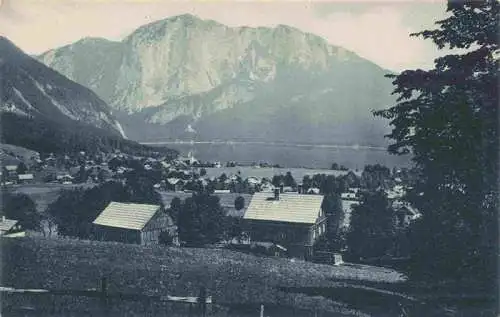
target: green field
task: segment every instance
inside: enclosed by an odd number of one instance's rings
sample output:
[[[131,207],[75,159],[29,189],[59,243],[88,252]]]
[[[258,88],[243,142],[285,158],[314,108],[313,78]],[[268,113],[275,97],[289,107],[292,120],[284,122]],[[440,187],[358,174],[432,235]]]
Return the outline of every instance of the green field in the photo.
[[[208,178],[209,177],[218,177],[224,172],[227,176],[239,173],[240,172],[242,178],[245,179],[251,176],[261,178],[265,177],[271,179],[275,175],[285,174],[290,171],[296,181],[301,181],[305,175],[312,176],[316,174],[320,174],[333,175],[337,177],[346,174],[350,171],[341,171],[325,169],[294,168],[274,168],[268,167],[260,168],[256,168],[248,166],[239,166],[237,167],[208,168],[206,168]],[[360,172],[352,171],[359,176]]]
[[[186,249],[158,247],[144,247],[114,243],[104,243],[84,241],[23,238],[15,239],[1,239],[2,247],[2,286],[26,288],[86,289],[96,287],[101,276],[108,276],[109,291],[146,294],[167,294],[179,296],[197,296],[199,287],[205,286],[215,302],[222,305],[209,316],[258,316],[260,303],[266,304],[268,316],[288,316],[285,311],[293,311],[299,316],[310,316],[314,310],[322,316],[365,316],[357,308],[319,296],[313,296],[282,290],[287,287],[337,287],[339,282],[398,283],[404,280],[398,272],[383,268],[350,265],[334,267],[284,259],[256,257],[226,250],[204,249]],[[121,303],[115,308],[117,315],[143,316],[144,306],[135,306],[129,303]],[[60,305],[67,308],[72,306],[76,310],[91,306],[88,302],[73,300]],[[15,300],[16,294],[6,300]],[[27,302],[33,304],[32,300],[25,298]],[[58,302],[63,299],[50,299]],[[48,299],[42,303],[47,306]]]

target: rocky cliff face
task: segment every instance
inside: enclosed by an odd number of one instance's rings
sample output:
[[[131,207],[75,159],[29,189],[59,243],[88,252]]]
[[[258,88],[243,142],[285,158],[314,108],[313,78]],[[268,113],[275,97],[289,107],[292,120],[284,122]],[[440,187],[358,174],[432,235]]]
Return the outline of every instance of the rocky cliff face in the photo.
[[[390,82],[382,76],[388,72],[342,48],[332,46],[320,37],[286,26],[251,28],[247,27],[231,28],[213,21],[205,21],[191,15],[183,15],[155,22],[139,28],[120,42],[113,42],[102,39],[84,39],[71,45],[49,51],[39,56],[39,60],[77,82],[93,90],[122,115],[128,123],[125,128],[131,137],[142,140],[160,136],[184,139],[186,130],[190,130],[190,138],[206,139],[211,138],[273,139],[283,141],[327,140],[332,143],[345,143],[353,140],[360,144],[383,144],[382,136],[387,130],[386,123],[372,117],[371,110],[385,107],[392,103]]]
[[[6,38],[0,36],[0,111],[14,113],[20,116],[31,118],[35,120],[38,118],[51,121],[55,124],[61,123],[69,127],[74,121],[96,127],[115,135],[124,135],[123,129],[111,112],[108,105],[90,90],[74,82],[25,54]]]

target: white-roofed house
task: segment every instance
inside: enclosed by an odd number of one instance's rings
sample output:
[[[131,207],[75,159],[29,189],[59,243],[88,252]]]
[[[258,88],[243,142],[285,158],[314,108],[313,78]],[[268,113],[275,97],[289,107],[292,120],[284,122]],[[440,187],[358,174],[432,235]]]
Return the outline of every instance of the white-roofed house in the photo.
[[[16,181],[17,183],[18,177],[18,171],[17,173],[18,166],[16,165],[5,165],[3,168],[3,172],[5,175],[4,177],[7,179],[11,181]]]
[[[17,220],[9,219],[5,218],[3,215],[0,219],[0,236],[4,236],[21,231],[21,229],[19,225]]]
[[[98,240],[105,241],[112,241],[145,245],[158,244],[160,235],[163,231],[167,231],[174,239],[174,243],[176,243],[177,237],[177,229],[169,215],[163,211],[160,205],[130,203],[110,202],[109,204],[94,221],[96,236]]]
[[[32,174],[19,174],[18,177],[19,183],[25,184],[34,182],[34,175]]]
[[[182,191],[184,187],[184,182],[182,179],[176,178],[167,178],[166,181],[166,186],[167,190],[169,190],[177,192]]]
[[[313,253],[313,244],[326,230],[326,216],[322,209],[323,195],[309,195],[293,193],[280,193],[278,188],[273,194],[261,192],[254,194],[247,209],[243,218],[252,241],[271,242],[284,246],[288,251],[288,255],[299,258],[308,259],[312,257]]]

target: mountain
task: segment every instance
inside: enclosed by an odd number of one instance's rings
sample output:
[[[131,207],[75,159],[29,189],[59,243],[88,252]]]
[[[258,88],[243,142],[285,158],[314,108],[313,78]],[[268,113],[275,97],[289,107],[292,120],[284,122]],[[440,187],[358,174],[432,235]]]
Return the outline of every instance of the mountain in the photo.
[[[67,78],[25,54],[5,37],[0,37],[1,96],[0,112],[10,112],[26,117],[50,119],[61,124],[67,124],[76,121],[97,127],[116,135],[124,135],[121,126],[113,116],[107,104],[88,88],[67,79]]]
[[[215,139],[348,144],[385,145],[384,134],[388,132],[387,121],[372,116],[371,111],[387,107],[394,102],[391,82],[383,76],[389,72],[345,49],[328,44],[323,38],[281,24],[273,28],[229,27],[211,20],[203,20],[191,15],[181,15],[142,26],[119,42],[96,38],[85,38],[73,44],[49,51],[38,57],[40,61],[94,91],[114,109],[128,136],[138,140],[153,140],[158,138],[211,140]]]
[[[108,105],[93,92],[89,89],[72,81],[24,53],[5,37],[0,37],[0,90],[1,142],[20,146],[42,152],[66,152],[84,150],[90,150],[94,151],[117,148],[144,150],[142,145],[124,139],[124,133],[120,124],[113,115]]]

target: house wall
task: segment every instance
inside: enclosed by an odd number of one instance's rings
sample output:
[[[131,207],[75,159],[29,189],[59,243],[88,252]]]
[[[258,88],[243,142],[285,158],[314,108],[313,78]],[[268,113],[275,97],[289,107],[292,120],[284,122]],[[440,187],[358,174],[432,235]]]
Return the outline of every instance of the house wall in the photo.
[[[141,232],[141,244],[146,245],[155,244],[159,244],[159,237],[162,231],[167,231],[174,239],[174,244],[177,236],[177,231],[169,215],[160,210],[146,225]]]
[[[306,224],[282,223],[267,221],[247,220],[246,229],[250,234],[251,239],[254,241],[261,241],[272,242],[283,246],[288,249],[288,253],[290,256],[308,259],[312,254],[312,247],[314,243],[326,230],[326,222],[323,218],[322,221],[314,225]]]
[[[140,231],[127,229],[110,227],[104,226],[96,225],[95,230],[96,238],[101,241],[112,241],[125,243],[136,244],[140,244],[141,240]]]

